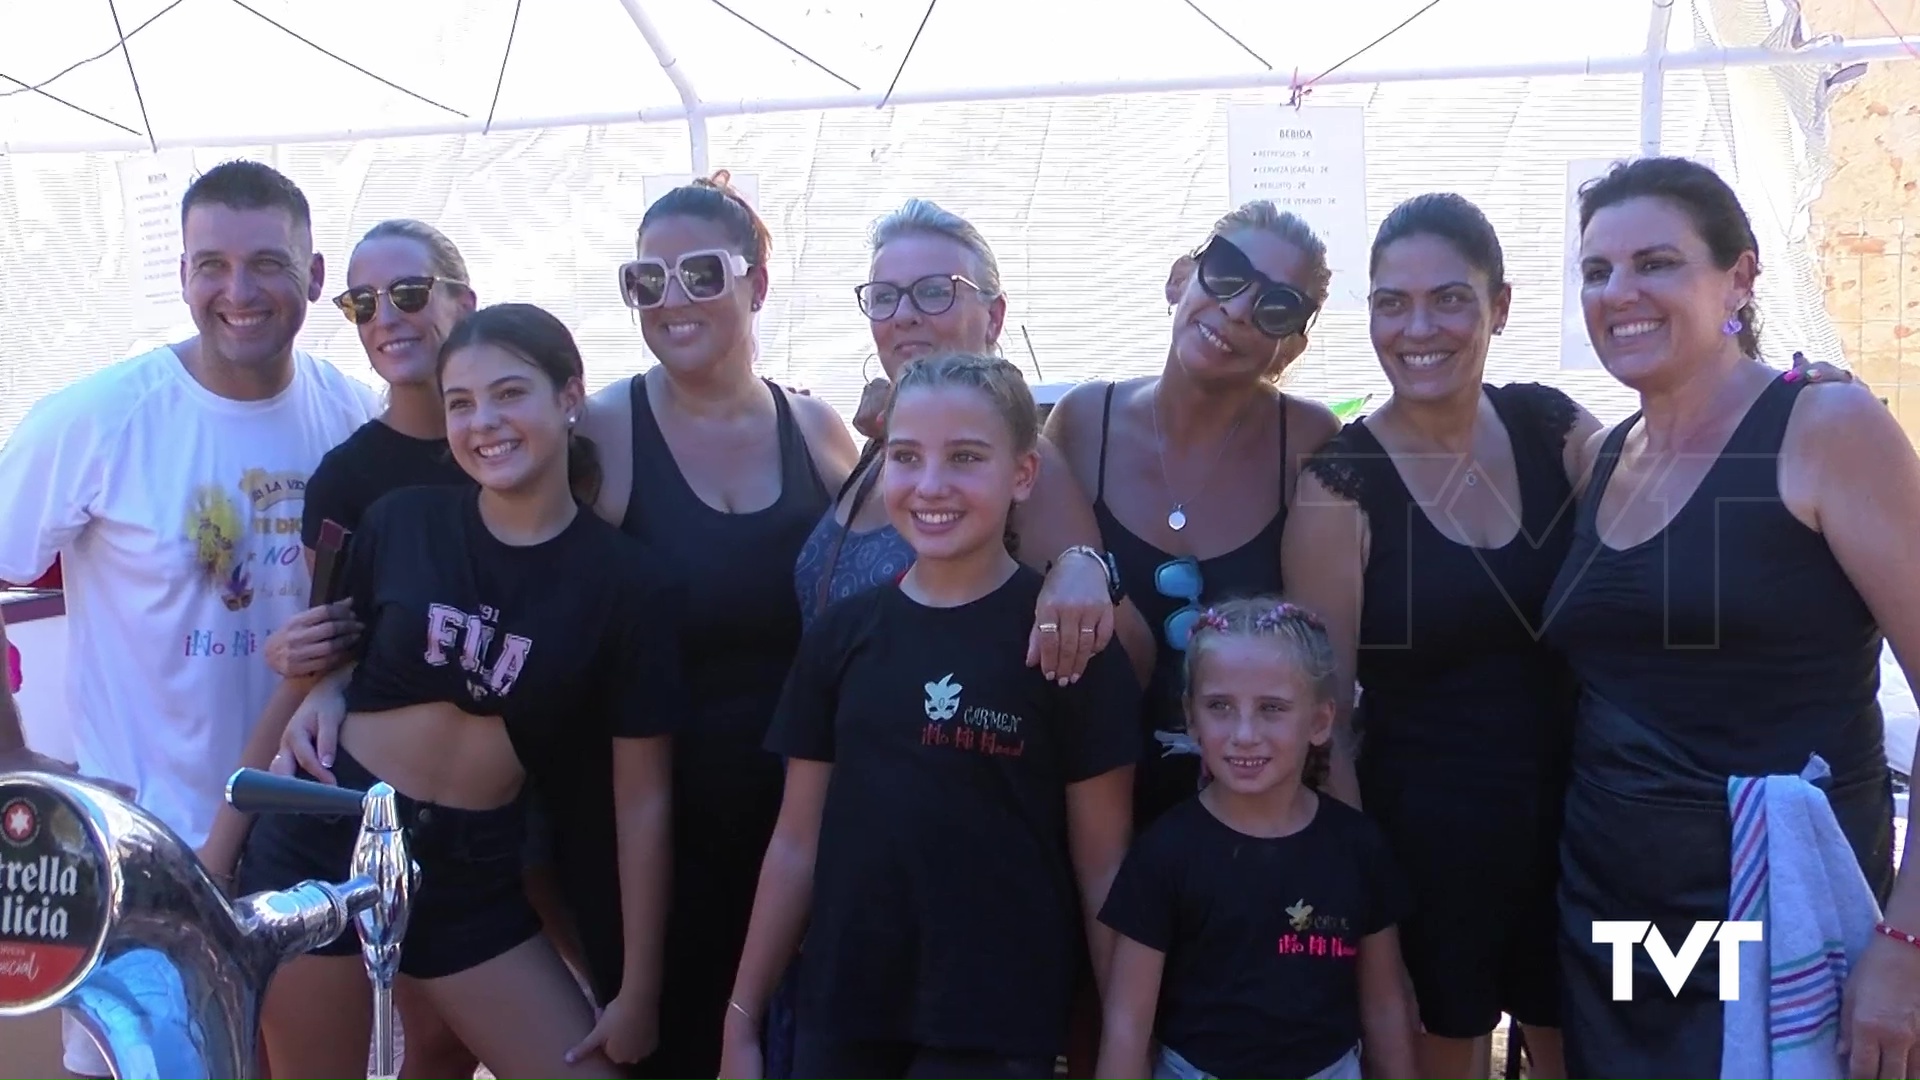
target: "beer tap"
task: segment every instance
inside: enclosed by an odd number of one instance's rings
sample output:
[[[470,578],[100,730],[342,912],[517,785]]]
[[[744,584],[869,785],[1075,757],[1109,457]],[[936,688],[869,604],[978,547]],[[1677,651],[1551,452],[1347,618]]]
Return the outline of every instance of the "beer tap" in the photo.
[[[101,786],[77,777],[37,772],[0,773],[0,1017],[65,1007],[95,1036],[121,1080],[256,1077],[259,1018],[265,990],[278,966],[357,927],[376,994],[375,1071],[386,1078],[397,1074],[391,989],[417,878],[391,786],[381,783],[364,793],[242,769],[229,780],[226,799],[241,812],[355,815],[362,821],[348,880],[337,883],[315,881],[229,900],[207,874],[191,848],[154,816]]]

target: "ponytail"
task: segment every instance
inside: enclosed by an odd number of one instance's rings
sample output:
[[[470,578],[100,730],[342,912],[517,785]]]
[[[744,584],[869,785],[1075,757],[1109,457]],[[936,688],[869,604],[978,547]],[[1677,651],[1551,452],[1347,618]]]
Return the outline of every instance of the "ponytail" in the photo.
[[[591,508],[597,501],[603,484],[604,474],[598,446],[594,441],[570,428],[568,433],[567,454],[567,475],[569,486],[576,501]]]

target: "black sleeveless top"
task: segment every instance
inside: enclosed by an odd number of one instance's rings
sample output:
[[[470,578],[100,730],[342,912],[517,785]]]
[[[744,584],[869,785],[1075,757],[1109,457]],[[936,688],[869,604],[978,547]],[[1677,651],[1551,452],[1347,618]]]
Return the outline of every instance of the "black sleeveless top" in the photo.
[[[1647,541],[1620,551],[1599,541],[1594,519],[1637,414],[1607,435],[1582,502],[1571,553],[1554,586],[1549,640],[1568,658],[1584,686],[1691,752],[1702,766],[1726,776],[1799,773],[1810,753],[1821,753],[1838,776],[1884,765],[1883,720],[1877,701],[1882,632],[1821,535],[1794,517],[1780,498],[1777,461],[1795,399],[1806,383],[1776,379],[1756,400],[1695,492],[1668,526]]]
[[[1191,797],[1198,791],[1200,768],[1198,749],[1185,734],[1186,723],[1182,706],[1184,654],[1167,643],[1165,624],[1169,616],[1187,604],[1185,599],[1163,595],[1156,587],[1156,569],[1177,557],[1150,544],[1122,526],[1104,501],[1108,438],[1115,385],[1110,383],[1105,392],[1094,506],[1103,544],[1115,560],[1123,587],[1155,635],[1158,658],[1143,701],[1142,725],[1145,754],[1136,770],[1135,827],[1141,829],[1167,809]],[[1202,606],[1232,597],[1281,593],[1280,543],[1289,501],[1286,480],[1286,398],[1280,398],[1280,424],[1282,487],[1280,509],[1266,527],[1240,548],[1199,562]]]
[[[1549,593],[1572,542],[1574,510],[1562,452],[1578,408],[1563,392],[1537,383],[1517,383],[1483,390],[1509,434],[1521,497],[1519,532],[1501,548],[1481,548],[1455,542],[1436,528],[1432,515],[1447,513],[1445,506],[1421,506],[1410,492],[1392,458],[1363,420],[1350,423],[1305,465],[1328,491],[1357,504],[1368,520],[1369,537],[1356,672],[1364,694],[1355,720],[1365,731],[1362,778],[1382,779],[1426,771],[1439,761],[1469,770],[1479,779],[1538,780],[1564,757],[1574,708],[1573,685],[1566,665],[1542,643]]]
[[[686,481],[653,415],[643,376],[631,380],[633,421],[633,487],[621,530],[646,540],[664,557],[684,586],[686,602],[682,644],[696,713],[676,736],[677,756],[710,762],[716,774],[699,778],[700,792],[676,786],[676,800],[739,785],[761,795],[770,781],[777,802],[781,770],[779,759],[760,748],[801,635],[800,611],[792,585],[793,566],[801,547],[827,507],[829,496],[782,389],[767,381],[776,406],[782,483],[779,497],[765,509],[743,513],[720,512],[701,500]]]
[[[1732,890],[1729,776],[1795,775],[1818,753],[1832,773],[1818,782],[1871,888],[1884,904],[1894,879],[1891,785],[1877,696],[1882,633],[1822,537],[1792,515],[1780,498],[1779,457],[1795,400],[1806,384],[1776,378],[1755,401],[1695,491],[1665,528],[1640,544],[1616,551],[1598,539],[1596,513],[1638,414],[1608,433],[1579,507],[1572,549],[1549,598],[1548,640],[1566,655],[1582,686],[1564,812],[1559,901],[1569,1076],[1717,1076],[1724,1009],[1711,965],[1700,964],[1674,997],[1638,953],[1633,1004],[1614,1002],[1611,949],[1589,941],[1594,920],[1653,918],[1672,942],[1696,921],[1726,919]]]

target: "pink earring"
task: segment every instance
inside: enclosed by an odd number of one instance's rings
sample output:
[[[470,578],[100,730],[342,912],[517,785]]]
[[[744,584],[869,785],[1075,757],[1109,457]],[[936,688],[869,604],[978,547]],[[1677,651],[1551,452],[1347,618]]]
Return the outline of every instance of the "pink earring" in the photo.
[[[1723,326],[1723,333],[1727,336],[1733,336],[1738,334],[1744,327],[1743,322],[1736,316],[1730,316]]]

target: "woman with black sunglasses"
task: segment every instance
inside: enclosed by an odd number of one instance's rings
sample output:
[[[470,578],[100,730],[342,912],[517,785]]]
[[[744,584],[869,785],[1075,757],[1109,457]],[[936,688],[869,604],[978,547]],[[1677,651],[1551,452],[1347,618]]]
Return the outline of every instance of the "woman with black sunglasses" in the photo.
[[[1302,459],[1340,428],[1329,409],[1282,393],[1276,382],[1307,347],[1309,325],[1328,294],[1331,276],[1324,244],[1302,219],[1256,200],[1219,219],[1207,244],[1175,260],[1165,288],[1174,328],[1162,373],[1119,383],[1083,384],[1066,394],[1050,415],[1046,431],[1093,500],[1103,539],[1116,563],[1121,583],[1155,632],[1158,656],[1146,699],[1143,736],[1150,753],[1136,771],[1135,829],[1192,796],[1202,778],[1197,750],[1186,737],[1179,683],[1182,649],[1204,602],[1227,596],[1281,593],[1280,538]],[[1351,799],[1351,769],[1335,754],[1336,792]]]

